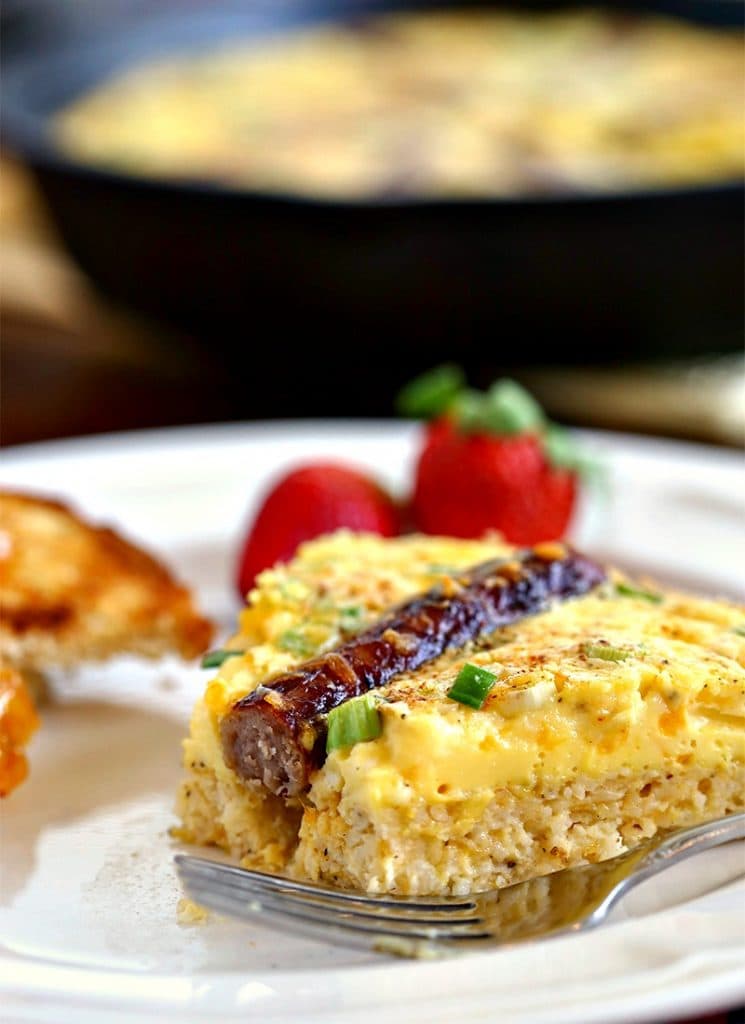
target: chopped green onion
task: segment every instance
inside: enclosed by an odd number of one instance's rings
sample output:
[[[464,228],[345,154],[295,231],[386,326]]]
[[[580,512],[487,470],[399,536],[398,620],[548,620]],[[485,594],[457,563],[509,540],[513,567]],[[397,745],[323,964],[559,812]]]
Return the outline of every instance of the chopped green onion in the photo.
[[[278,647],[286,652],[301,656],[308,656],[316,652],[317,646],[310,641],[303,633],[297,630],[290,629],[282,633],[278,638],[276,642]]]
[[[619,662],[625,660],[631,655],[630,651],[600,643],[596,644],[588,643],[582,646],[583,653],[590,658],[596,658],[612,662]]]
[[[447,695],[450,699],[477,709],[482,707],[488,694],[497,678],[494,674],[485,669],[476,666],[468,662],[462,668]]]
[[[628,597],[641,599],[656,604],[662,603],[663,597],[656,593],[621,582],[616,584],[615,588],[618,595]]]
[[[432,563],[427,566],[427,571],[429,574],[446,575],[453,575],[459,571],[457,568],[451,565],[438,563]]]
[[[362,606],[356,605],[344,607],[340,609],[340,626],[343,631],[354,631],[361,625],[363,618],[363,610]]]
[[[381,718],[378,709],[378,699],[373,693],[368,693],[353,698],[333,709],[328,714],[327,727],[326,751],[330,752],[338,748],[346,747],[375,739],[381,734],[382,728]]]
[[[745,625],[741,626],[737,626],[733,628],[732,632],[741,637],[745,637]]]
[[[465,382],[464,374],[461,368],[452,364],[444,364],[429,371],[416,378],[404,387],[396,399],[396,406],[399,413],[409,418],[428,419],[436,417],[446,411],[463,387]]]
[[[289,577],[278,583],[278,588],[281,598],[289,603],[297,605],[306,603],[307,599],[312,597],[312,593],[309,587],[301,580],[295,577]]]
[[[243,650],[228,649],[218,649],[205,653],[202,658],[201,663],[201,668],[212,668],[221,666],[227,659],[245,654]]]

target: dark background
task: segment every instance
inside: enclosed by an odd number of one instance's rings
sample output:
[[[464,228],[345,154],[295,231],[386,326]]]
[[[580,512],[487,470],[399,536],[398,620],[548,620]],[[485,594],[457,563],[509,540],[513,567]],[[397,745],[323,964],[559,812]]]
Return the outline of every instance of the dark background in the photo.
[[[445,359],[462,363],[477,386],[507,372],[531,386],[557,417],[573,422],[735,443],[742,437],[731,380],[742,375],[744,226],[741,186],[595,199],[511,202],[334,204],[255,196],[218,189],[140,183],[70,165],[49,148],[43,133],[45,115],[106,70],[107,61],[125,61],[179,43],[268,28],[321,14],[376,11],[385,0],[285,0],[238,2],[87,0],[11,2],[2,13],[4,198],[0,214],[3,401],[2,434],[4,444],[106,430],[217,420],[392,415],[394,394],[409,377]],[[729,0],[669,0],[641,5],[711,21],[742,22],[742,6]]]

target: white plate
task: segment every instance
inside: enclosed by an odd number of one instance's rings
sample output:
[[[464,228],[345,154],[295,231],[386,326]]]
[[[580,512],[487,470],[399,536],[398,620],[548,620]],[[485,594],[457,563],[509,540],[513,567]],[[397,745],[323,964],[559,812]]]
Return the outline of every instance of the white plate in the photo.
[[[31,746],[32,776],[3,806],[0,973],[5,1019],[57,1021],[256,1019],[279,1022],[347,1020],[396,1023],[497,1019],[507,1022],[670,1020],[745,1000],[743,886],[738,884],[679,902],[733,872],[733,848],[698,860],[695,875],[676,882],[674,898],[659,887],[638,910],[676,904],[594,934],[434,963],[397,961],[213,918],[201,925],[179,925],[172,854],[178,845],[168,837],[173,794],[179,777],[179,742],[205,674],[173,661],[154,666],[126,659],[57,679],[58,702],[44,710],[44,725]],[[251,509],[269,477],[296,460],[330,454],[368,466],[394,487],[402,488],[413,451],[414,429],[391,423],[300,423],[158,431],[18,448],[4,453],[2,483],[74,499],[93,518],[109,520],[158,551],[199,590],[203,605],[228,628],[236,607],[230,584],[237,541]],[[611,466],[608,494],[585,501],[573,535],[588,550],[665,580],[716,593],[735,593],[741,581],[737,553],[743,539],[743,469],[738,455],[701,447],[596,434],[586,440]]]

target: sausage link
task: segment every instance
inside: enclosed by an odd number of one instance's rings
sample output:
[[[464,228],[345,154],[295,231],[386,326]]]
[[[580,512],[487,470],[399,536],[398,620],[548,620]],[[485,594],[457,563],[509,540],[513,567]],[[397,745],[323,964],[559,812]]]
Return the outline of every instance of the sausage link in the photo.
[[[603,568],[579,553],[555,544],[538,546],[518,559],[488,561],[463,572],[390,611],[369,628],[342,645],[266,682],[233,706],[221,723],[222,744],[227,763],[245,780],[259,780],[273,793],[294,798],[309,787],[311,773],[321,765],[325,756],[325,715],[346,700],[387,684],[393,677],[416,669],[439,656],[523,618],[546,610],[552,602],[583,595],[605,579]]]

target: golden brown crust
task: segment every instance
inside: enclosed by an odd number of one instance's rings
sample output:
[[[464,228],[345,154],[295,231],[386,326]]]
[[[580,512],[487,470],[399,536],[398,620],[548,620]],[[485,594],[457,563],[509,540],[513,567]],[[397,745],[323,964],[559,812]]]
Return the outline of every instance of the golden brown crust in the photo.
[[[212,624],[197,611],[187,588],[177,583],[164,565],[107,527],[92,526],[61,501],[5,490],[0,493],[0,649],[7,659],[22,667],[41,669],[128,652],[156,657],[173,650],[188,659],[196,656],[208,647],[212,634]]]
[[[23,750],[34,731],[38,728],[39,720],[23,676],[16,670],[4,664],[0,669],[0,797],[5,797],[25,779],[28,773],[28,762]]]

